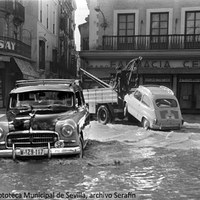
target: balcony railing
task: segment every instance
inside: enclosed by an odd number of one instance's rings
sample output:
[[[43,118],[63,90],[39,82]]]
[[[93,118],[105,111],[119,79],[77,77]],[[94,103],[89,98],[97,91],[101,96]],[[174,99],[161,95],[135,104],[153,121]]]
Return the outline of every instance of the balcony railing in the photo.
[[[15,25],[19,25],[25,21],[25,8],[21,3],[16,0],[12,1],[14,0],[0,0],[0,12],[3,12],[7,14],[13,14],[14,16],[13,21]]]
[[[174,35],[146,35],[126,36],[103,36],[103,42],[102,47],[103,45],[103,50],[155,50],[178,49],[200,49],[200,34],[192,35],[194,34],[187,35],[181,34],[178,34]]]
[[[5,12],[5,13],[9,14],[13,13],[13,1],[11,0],[1,0],[0,3],[0,10],[1,12]]]
[[[21,56],[23,56],[30,59],[31,57],[31,46],[28,45],[24,43],[23,42],[12,38],[0,36],[0,52],[7,52],[20,55]]]
[[[16,1],[15,2],[14,17],[14,21],[19,24],[23,23],[25,20],[25,10],[24,6],[20,3]]]

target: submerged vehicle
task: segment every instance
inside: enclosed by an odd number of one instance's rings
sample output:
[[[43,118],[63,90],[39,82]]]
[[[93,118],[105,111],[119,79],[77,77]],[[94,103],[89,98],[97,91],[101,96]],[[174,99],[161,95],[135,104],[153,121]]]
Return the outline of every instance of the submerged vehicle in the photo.
[[[172,90],[164,86],[156,85],[141,85],[132,92],[124,96],[124,100],[125,104],[124,111],[125,115],[129,118],[133,117],[139,121],[145,129],[151,128],[152,129],[158,129],[162,130],[171,129],[180,129],[183,123],[183,119],[178,101],[174,94]]]
[[[38,79],[34,80],[21,80],[16,82],[16,87],[10,92],[9,97],[6,115],[0,118],[0,157],[13,157],[13,159],[20,157],[47,156],[49,159],[51,156],[66,155],[77,155],[82,158],[83,154],[83,151],[88,139],[88,134],[87,130],[90,124],[89,117],[89,112],[85,102],[82,90],[76,80],[66,79]]]
[[[80,69],[84,75],[88,77],[97,83],[102,87],[100,88],[88,88],[83,90],[84,95],[86,103],[89,105],[89,110],[91,115],[96,116],[97,119],[100,123],[105,124],[114,121],[115,117],[122,118],[124,118],[124,114],[123,110],[124,106],[124,97],[128,92],[131,87],[131,83],[132,75],[134,71],[137,71],[137,75],[138,77],[138,72],[137,70],[140,63],[142,59],[142,57],[132,59],[125,67],[119,67],[116,74],[115,78],[113,81],[113,85],[110,85],[103,81],[98,78],[85,70],[81,68]],[[135,85],[137,85],[138,79],[136,76],[136,80]]]

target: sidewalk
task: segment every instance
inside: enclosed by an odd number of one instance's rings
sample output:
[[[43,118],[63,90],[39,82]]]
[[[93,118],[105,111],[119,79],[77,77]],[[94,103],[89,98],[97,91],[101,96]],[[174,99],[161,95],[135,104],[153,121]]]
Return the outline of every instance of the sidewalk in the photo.
[[[200,123],[200,115],[198,114],[193,114],[195,115],[189,114],[183,114],[183,118],[185,122],[192,123]]]

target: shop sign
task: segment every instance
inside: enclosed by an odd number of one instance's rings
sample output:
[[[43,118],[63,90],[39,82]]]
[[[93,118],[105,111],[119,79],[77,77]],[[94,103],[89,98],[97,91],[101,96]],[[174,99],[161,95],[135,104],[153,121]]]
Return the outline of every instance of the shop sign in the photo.
[[[179,82],[185,82],[183,83],[194,82],[198,82],[199,84],[200,80],[198,79],[187,78],[183,79],[179,79]]]
[[[167,82],[165,83],[171,82],[170,78],[145,78],[145,82]]]
[[[141,62],[141,67],[144,68],[200,68],[200,60],[145,60]],[[124,67],[130,61],[96,61],[92,60],[94,61],[90,61],[89,68],[117,68],[115,67],[120,66]]]
[[[0,49],[11,50],[15,50],[15,47],[16,43],[11,41],[5,40],[0,40]]]

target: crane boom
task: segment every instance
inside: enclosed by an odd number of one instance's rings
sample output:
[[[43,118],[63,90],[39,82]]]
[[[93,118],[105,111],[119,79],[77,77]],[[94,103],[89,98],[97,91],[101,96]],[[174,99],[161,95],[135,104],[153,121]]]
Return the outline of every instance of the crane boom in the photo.
[[[79,69],[87,76],[98,83],[105,88],[112,88],[112,86],[101,80],[95,76],[85,70],[81,68]]]

